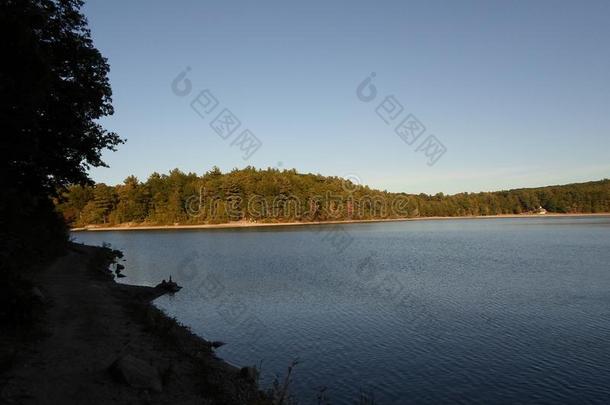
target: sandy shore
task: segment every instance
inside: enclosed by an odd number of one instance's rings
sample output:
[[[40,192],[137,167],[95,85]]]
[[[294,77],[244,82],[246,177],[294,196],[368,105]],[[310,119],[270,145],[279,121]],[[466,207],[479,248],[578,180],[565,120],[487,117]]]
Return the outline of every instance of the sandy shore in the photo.
[[[610,213],[580,214],[560,214],[551,213],[543,215],[531,214],[509,215],[472,216],[452,217],[426,217],[406,218],[384,219],[362,220],[329,221],[313,222],[295,222],[273,223],[260,223],[243,221],[218,224],[182,225],[156,225],[134,224],[124,224],[113,226],[92,226],[76,228],[70,230],[74,232],[87,231],[111,231],[166,230],[199,229],[251,228],[264,227],[302,226],[313,225],[344,224],[372,223],[395,222],[420,221],[457,220],[486,219],[511,218],[537,218],[560,217],[603,217],[610,216]]]
[[[111,250],[72,244],[69,253],[47,268],[28,275],[29,279],[40,288],[44,297],[44,307],[36,336],[2,334],[1,344],[14,352],[13,366],[0,375],[0,403],[15,404],[178,404],[263,404],[268,403],[258,390],[255,383],[236,368],[216,358],[211,345],[164,315],[149,302],[160,294],[158,289],[117,284],[107,269],[112,256]],[[157,370],[162,386],[161,392],[139,388],[118,380],[109,370],[116,359],[126,355],[133,356]]]

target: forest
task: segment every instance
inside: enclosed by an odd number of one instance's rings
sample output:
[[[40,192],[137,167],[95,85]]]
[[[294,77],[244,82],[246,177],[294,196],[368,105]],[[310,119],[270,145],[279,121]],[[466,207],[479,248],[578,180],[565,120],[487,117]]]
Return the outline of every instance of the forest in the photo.
[[[491,192],[428,195],[420,194],[394,193],[372,189],[338,177],[328,177],[317,174],[301,174],[295,170],[259,169],[248,167],[224,173],[216,166],[201,176],[175,169],[166,174],[154,173],[144,182],[131,175],[122,184],[111,186],[101,183],[93,185],[73,185],[64,189],[55,200],[56,208],[71,226],[132,224],[163,225],[216,224],[236,221],[259,222],[301,222],[403,218],[412,217],[438,217],[505,215],[535,213],[542,209],[552,213],[610,213],[610,180],[565,185]]]

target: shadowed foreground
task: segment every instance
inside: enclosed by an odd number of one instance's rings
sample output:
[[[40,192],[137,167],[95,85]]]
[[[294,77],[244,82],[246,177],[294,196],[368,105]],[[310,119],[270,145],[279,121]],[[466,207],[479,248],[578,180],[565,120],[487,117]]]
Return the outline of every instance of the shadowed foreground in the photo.
[[[14,352],[11,367],[0,377],[0,403],[31,404],[59,403],[64,404],[140,403],[195,404],[266,403],[255,382],[240,375],[240,371],[217,359],[213,354],[211,344],[195,336],[171,319],[167,318],[149,302],[161,293],[153,288],[115,284],[107,268],[112,259],[108,249],[73,245],[69,253],[44,270],[31,276],[33,282],[39,286],[46,311],[39,322],[35,336],[25,341],[14,336],[7,336],[2,344],[19,346]],[[114,362],[125,355],[152,369],[161,384],[161,390],[137,388],[110,371]]]

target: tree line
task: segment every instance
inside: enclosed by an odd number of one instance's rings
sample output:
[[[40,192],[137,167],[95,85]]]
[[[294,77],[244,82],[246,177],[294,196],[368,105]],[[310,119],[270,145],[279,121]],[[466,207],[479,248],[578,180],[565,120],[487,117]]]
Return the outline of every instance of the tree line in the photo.
[[[593,213],[610,212],[610,180],[536,188],[529,188],[492,192],[426,195],[421,194],[393,193],[377,190],[337,177],[298,173],[294,170],[260,169],[249,167],[224,173],[215,167],[200,176],[194,173],[184,173],[176,168],[167,174],[152,173],[145,182],[133,176],[127,177],[122,184],[111,186],[101,183],[94,185],[73,185],[66,188],[56,200],[56,208],[72,226],[131,224],[167,225],[180,224],[215,224],[235,221],[268,222],[352,220],[442,216],[447,217],[501,215],[535,213],[542,209],[552,213]]]

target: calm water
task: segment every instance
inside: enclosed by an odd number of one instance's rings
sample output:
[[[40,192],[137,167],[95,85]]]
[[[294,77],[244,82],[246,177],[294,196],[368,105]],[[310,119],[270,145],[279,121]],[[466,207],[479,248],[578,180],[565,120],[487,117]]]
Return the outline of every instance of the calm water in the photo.
[[[76,240],[91,244],[109,243],[126,253],[126,282],[150,286],[171,275],[185,288],[177,295],[158,299],[155,304],[207,339],[227,342],[218,352],[221,357],[236,365],[262,364],[263,385],[268,385],[275,373],[282,373],[295,357],[301,360],[294,373],[294,391],[302,404],[315,403],[319,387],[327,386],[326,397],[334,404],[355,404],[361,392],[370,393],[379,404],[458,402],[489,403],[610,403],[610,218],[581,218],[556,218],[460,220],[227,230],[101,232],[74,234]]]

